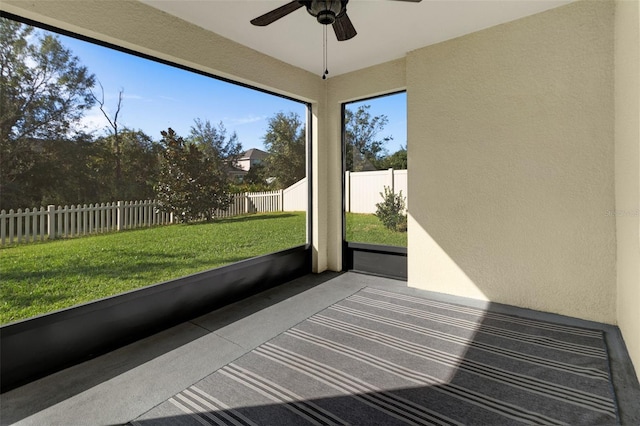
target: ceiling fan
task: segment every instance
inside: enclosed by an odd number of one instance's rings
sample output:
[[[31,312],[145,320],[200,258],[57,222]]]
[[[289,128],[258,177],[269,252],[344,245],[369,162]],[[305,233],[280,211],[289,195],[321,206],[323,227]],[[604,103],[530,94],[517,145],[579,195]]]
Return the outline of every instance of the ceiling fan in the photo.
[[[338,41],[344,41],[355,37],[357,33],[347,13],[346,7],[349,0],[294,0],[250,21],[252,25],[261,26],[266,26],[304,6],[311,15],[315,17],[320,24],[327,25],[332,25]],[[393,0],[396,1],[419,2],[422,0]]]

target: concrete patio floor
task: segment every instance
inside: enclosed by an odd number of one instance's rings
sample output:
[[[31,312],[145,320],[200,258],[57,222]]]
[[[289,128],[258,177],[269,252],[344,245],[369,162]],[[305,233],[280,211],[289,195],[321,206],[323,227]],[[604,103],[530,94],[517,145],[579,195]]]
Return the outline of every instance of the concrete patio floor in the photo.
[[[623,341],[617,327],[561,316],[408,288],[405,282],[355,273],[324,273],[319,275],[308,275],[166,330],[127,346],[7,392],[0,396],[0,424],[43,425],[107,425],[127,423],[223,366],[318,312],[367,286],[388,289],[406,294],[426,296],[438,300],[485,308],[489,305],[492,311],[577,326],[604,330],[609,350],[614,387],[618,400],[622,424],[640,425],[640,388]]]

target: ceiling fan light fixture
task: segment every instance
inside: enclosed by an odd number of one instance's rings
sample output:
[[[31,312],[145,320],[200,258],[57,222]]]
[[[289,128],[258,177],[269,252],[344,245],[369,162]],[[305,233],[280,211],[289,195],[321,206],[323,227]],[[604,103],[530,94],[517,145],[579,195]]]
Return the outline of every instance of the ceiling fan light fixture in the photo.
[[[330,11],[321,11],[317,16],[317,18],[318,22],[324,25],[328,25],[333,24],[334,21],[335,23],[335,18],[336,18],[334,13]]]
[[[343,1],[339,0],[311,0],[306,6],[308,13],[317,18],[318,22],[324,25],[329,25],[334,23],[337,17],[343,11]]]

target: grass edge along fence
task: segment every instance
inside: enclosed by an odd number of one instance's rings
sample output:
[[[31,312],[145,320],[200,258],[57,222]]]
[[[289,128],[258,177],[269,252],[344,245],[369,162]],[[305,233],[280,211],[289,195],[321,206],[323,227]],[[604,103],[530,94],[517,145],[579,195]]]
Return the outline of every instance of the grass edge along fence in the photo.
[[[0,211],[0,246],[82,236],[93,234],[176,223],[174,215],[160,211],[155,200],[144,200],[142,201],[119,201],[110,203],[57,206],[53,205],[37,208]],[[283,190],[276,191],[232,194],[228,209],[216,211],[215,217],[231,217],[250,213],[283,211]]]
[[[90,234],[124,230],[148,226],[168,224],[173,222],[173,215],[158,211],[157,204],[152,199],[143,201],[121,201],[109,203],[59,206],[51,205],[39,208],[0,211],[0,245],[43,241],[49,239],[83,236]]]

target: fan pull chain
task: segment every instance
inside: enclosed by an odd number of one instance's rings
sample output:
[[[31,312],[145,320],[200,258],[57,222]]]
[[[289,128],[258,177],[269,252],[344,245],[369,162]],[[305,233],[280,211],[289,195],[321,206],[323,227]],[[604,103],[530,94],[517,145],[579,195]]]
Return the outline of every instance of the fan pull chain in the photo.
[[[328,74],[329,74],[328,69],[328,64],[327,43],[327,25],[323,25],[323,68],[325,68],[324,72],[322,76],[322,79],[326,79]]]

